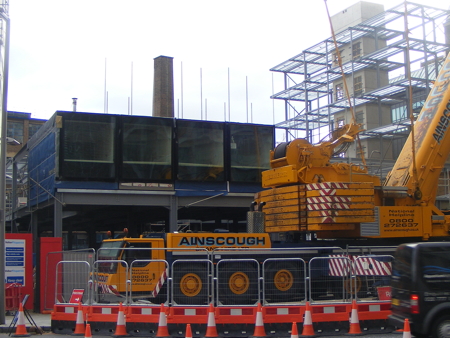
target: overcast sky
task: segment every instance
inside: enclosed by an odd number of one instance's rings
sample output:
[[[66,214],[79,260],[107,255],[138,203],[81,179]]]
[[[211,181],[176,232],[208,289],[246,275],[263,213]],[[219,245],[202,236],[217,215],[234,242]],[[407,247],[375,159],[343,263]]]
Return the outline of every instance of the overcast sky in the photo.
[[[282,74],[272,74],[269,69],[330,36],[330,28],[323,0],[230,0],[226,1],[204,0],[132,0],[126,1],[102,0],[10,0],[11,38],[8,110],[32,113],[32,117],[47,119],[57,110],[72,110],[72,97],[78,97],[78,111],[101,113],[105,111],[105,82],[108,95],[108,113],[129,114],[128,102],[132,92],[132,115],[151,115],[152,107],[154,58],[161,55],[174,57],[175,116],[189,119],[228,120],[228,70],[230,74],[230,121],[270,124],[283,120],[284,109],[281,101],[272,102],[270,98],[274,82],[274,93],[282,90]],[[329,12],[333,15],[357,2],[356,0],[328,0]],[[449,0],[416,0],[415,2],[446,9],[450,6]],[[388,9],[403,2],[394,0],[372,0]]]

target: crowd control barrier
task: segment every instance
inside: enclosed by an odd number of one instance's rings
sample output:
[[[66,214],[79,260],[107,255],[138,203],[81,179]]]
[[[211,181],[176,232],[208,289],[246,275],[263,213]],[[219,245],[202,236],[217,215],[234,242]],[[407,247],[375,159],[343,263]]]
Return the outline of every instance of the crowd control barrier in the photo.
[[[116,325],[119,304],[123,304],[128,330],[149,334],[156,332],[162,303],[166,308],[168,325],[177,332],[182,332],[181,325],[190,323],[194,332],[202,332],[201,326],[207,322],[208,309],[211,305],[215,307],[217,326],[227,333],[229,323],[234,323],[234,330],[238,327],[239,335],[251,332],[257,305],[262,304],[265,323],[277,323],[287,332],[292,326],[292,318],[297,316],[300,323],[307,301],[312,307],[312,316],[317,323],[321,323],[322,331],[327,332],[330,318],[338,318],[344,331],[351,311],[352,301],[356,301],[361,311],[360,320],[373,322],[381,331],[387,327],[386,320],[391,304],[387,291],[381,290],[390,274],[392,255],[349,255],[340,248],[328,248],[325,252],[321,247],[295,250],[260,250],[253,252],[249,249],[241,251],[236,249],[197,253],[193,250],[176,256],[170,249],[164,249],[166,259],[110,260],[97,260],[91,263],[84,261],[60,261],[57,265],[55,304],[52,316],[52,329],[56,332],[65,333],[64,325],[70,328],[75,325],[78,303],[74,301],[74,291],[82,291],[81,302],[94,334],[110,332]],[[72,268],[79,274],[75,280],[69,273]]]

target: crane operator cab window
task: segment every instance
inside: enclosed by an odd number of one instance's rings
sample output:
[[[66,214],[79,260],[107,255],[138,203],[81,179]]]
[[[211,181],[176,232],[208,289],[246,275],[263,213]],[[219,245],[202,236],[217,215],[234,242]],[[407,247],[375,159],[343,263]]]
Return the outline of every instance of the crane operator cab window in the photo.
[[[136,262],[132,264],[134,260],[149,260],[152,258],[151,243],[126,243],[125,245],[123,254],[121,259],[127,262],[129,268],[134,267],[142,267],[146,266],[149,262]]]

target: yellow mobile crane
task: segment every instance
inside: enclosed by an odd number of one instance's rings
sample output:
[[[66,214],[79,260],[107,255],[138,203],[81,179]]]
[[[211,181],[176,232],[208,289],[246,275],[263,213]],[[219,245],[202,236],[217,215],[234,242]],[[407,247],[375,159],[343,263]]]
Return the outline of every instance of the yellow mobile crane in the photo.
[[[439,176],[450,152],[450,133],[448,132],[450,120],[450,53],[443,64],[441,70],[414,126],[415,133],[410,135],[393,168],[383,184],[364,167],[346,163],[331,163],[330,159],[333,153],[340,152],[342,147],[352,142],[361,130],[360,126],[353,124],[347,125],[334,132],[328,141],[313,146],[306,140],[300,139],[279,144],[271,153],[271,169],[262,173],[263,188],[272,188],[255,194],[257,205],[265,205],[263,211],[265,215],[265,231],[276,234],[293,232],[314,233],[320,238],[336,238],[340,237],[355,238],[365,237],[386,239],[390,238],[403,242],[410,238],[415,240],[448,237],[450,228],[450,216],[438,209],[435,205]]]

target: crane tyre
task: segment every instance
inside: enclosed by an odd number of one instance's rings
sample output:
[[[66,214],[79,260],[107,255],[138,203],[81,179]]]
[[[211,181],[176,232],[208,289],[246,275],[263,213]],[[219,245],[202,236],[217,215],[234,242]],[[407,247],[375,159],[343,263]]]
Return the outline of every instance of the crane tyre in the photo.
[[[248,305],[255,304],[258,299],[258,274],[257,267],[251,264],[233,263],[225,263],[219,271],[219,301],[224,305]]]
[[[173,271],[173,280],[174,278],[173,287],[173,299],[175,303],[186,305],[203,305],[208,303],[207,300],[208,296],[207,294],[208,286],[207,273],[204,264],[194,264],[189,266],[189,269],[177,269]]]
[[[271,302],[297,301],[300,300],[305,299],[305,285],[301,266],[299,262],[272,262],[267,264],[264,274],[265,292],[265,299]]]

